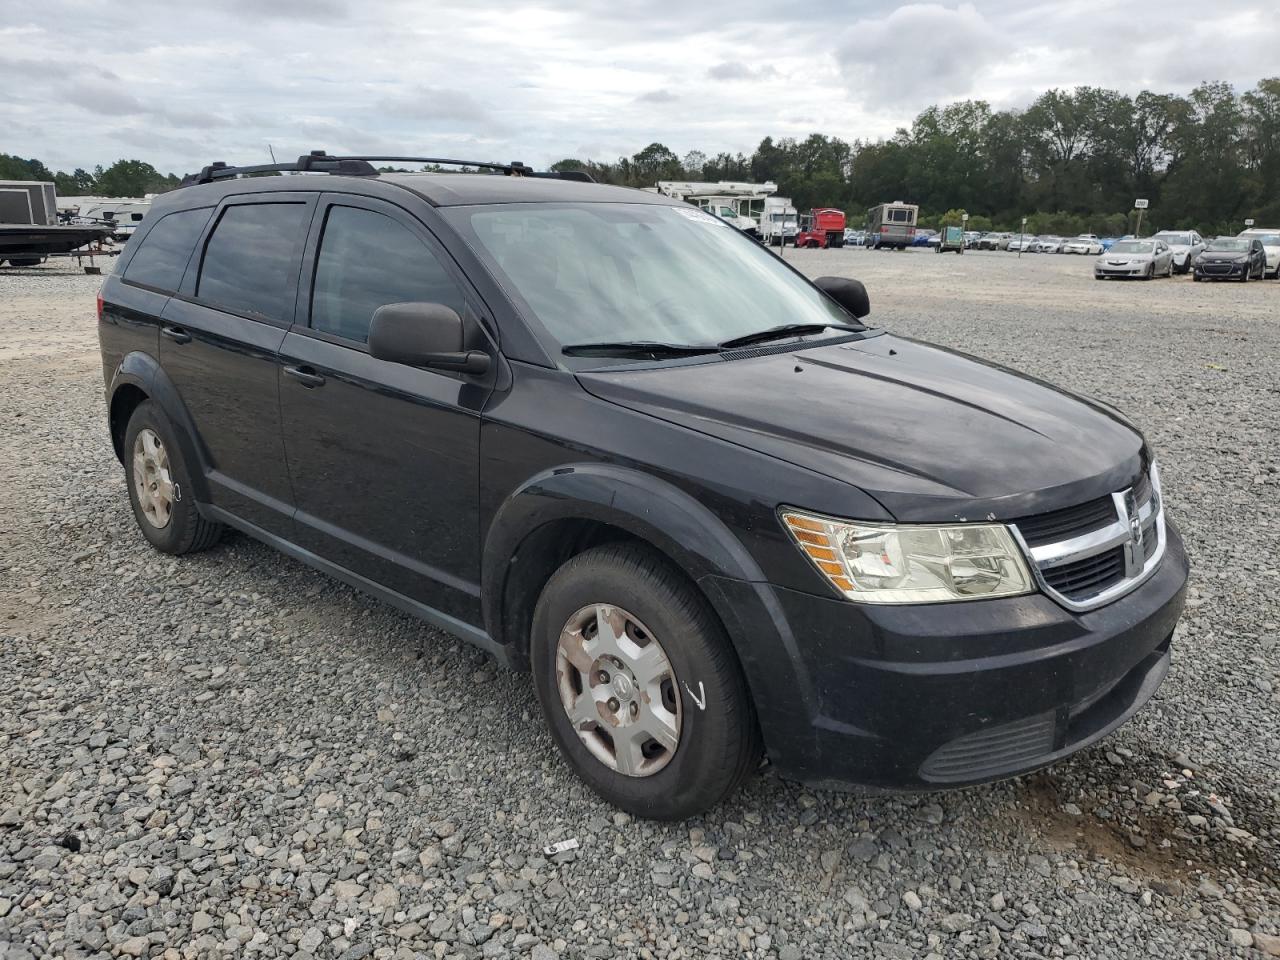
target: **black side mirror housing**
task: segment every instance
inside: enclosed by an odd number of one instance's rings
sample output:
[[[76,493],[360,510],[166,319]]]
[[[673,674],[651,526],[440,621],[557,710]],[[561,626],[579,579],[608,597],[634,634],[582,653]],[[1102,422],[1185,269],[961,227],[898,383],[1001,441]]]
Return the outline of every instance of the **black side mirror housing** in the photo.
[[[438,303],[403,302],[383,305],[373,312],[367,343],[370,355],[378,359],[410,366],[439,369],[477,375],[485,373],[490,365],[490,356],[482,351],[464,349],[464,322],[452,308]]]
[[[813,281],[815,285],[856,318],[861,319],[869,315],[870,309],[869,296],[862,282],[854,279],[827,276],[820,277]]]

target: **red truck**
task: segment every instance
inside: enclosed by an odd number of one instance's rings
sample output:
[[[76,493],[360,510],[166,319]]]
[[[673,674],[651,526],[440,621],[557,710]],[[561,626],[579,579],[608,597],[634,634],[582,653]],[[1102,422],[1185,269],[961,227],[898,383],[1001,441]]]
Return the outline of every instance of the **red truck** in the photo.
[[[795,247],[813,247],[822,248],[843,246],[846,223],[845,213],[841,210],[833,208],[814,208],[801,218],[801,228],[795,239]]]

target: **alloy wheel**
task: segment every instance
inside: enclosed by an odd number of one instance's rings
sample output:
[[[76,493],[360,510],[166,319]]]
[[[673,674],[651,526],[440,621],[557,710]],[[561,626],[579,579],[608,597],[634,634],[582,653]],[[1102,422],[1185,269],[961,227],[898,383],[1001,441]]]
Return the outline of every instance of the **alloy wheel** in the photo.
[[[169,524],[176,495],[176,484],[173,480],[168,453],[158,435],[151,428],[144,428],[136,436],[133,448],[132,477],[139,506],[148,523],[156,529],[162,529]]]
[[[597,760],[618,773],[633,777],[649,777],[666,767],[679,747],[682,725],[682,708],[674,669],[659,640],[634,615],[617,606],[594,603],[575,612],[561,630],[556,652],[556,678],[561,704],[578,737]]]

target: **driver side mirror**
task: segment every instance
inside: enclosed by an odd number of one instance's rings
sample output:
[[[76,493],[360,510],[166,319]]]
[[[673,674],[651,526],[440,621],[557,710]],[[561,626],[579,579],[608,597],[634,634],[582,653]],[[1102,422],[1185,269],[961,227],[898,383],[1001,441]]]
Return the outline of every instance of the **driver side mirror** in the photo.
[[[869,315],[870,311],[869,296],[863,283],[854,279],[834,277],[820,277],[813,281],[815,285],[856,318],[861,319]]]
[[[373,313],[367,342],[370,355],[378,359],[410,366],[461,372],[474,375],[486,373],[490,364],[490,356],[482,351],[464,349],[464,330],[462,318],[451,308],[439,303],[403,302],[382,305]]]

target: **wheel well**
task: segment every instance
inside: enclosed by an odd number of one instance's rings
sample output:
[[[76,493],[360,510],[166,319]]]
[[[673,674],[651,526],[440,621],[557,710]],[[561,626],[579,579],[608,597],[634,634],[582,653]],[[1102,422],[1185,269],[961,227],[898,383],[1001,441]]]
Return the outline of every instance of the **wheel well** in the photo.
[[[523,666],[528,664],[530,634],[535,606],[546,583],[561,566],[576,555],[606,543],[633,543],[647,547],[663,555],[677,571],[681,567],[652,543],[622,528],[598,521],[582,519],[563,519],[550,522],[536,529],[522,541],[510,560],[503,588],[499,640],[509,648],[514,662]]]
[[[147,394],[140,388],[132,384],[124,384],[119,387],[112,397],[109,412],[109,427],[113,445],[118,459],[123,463],[125,433],[130,419],[135,409],[148,398]]]

